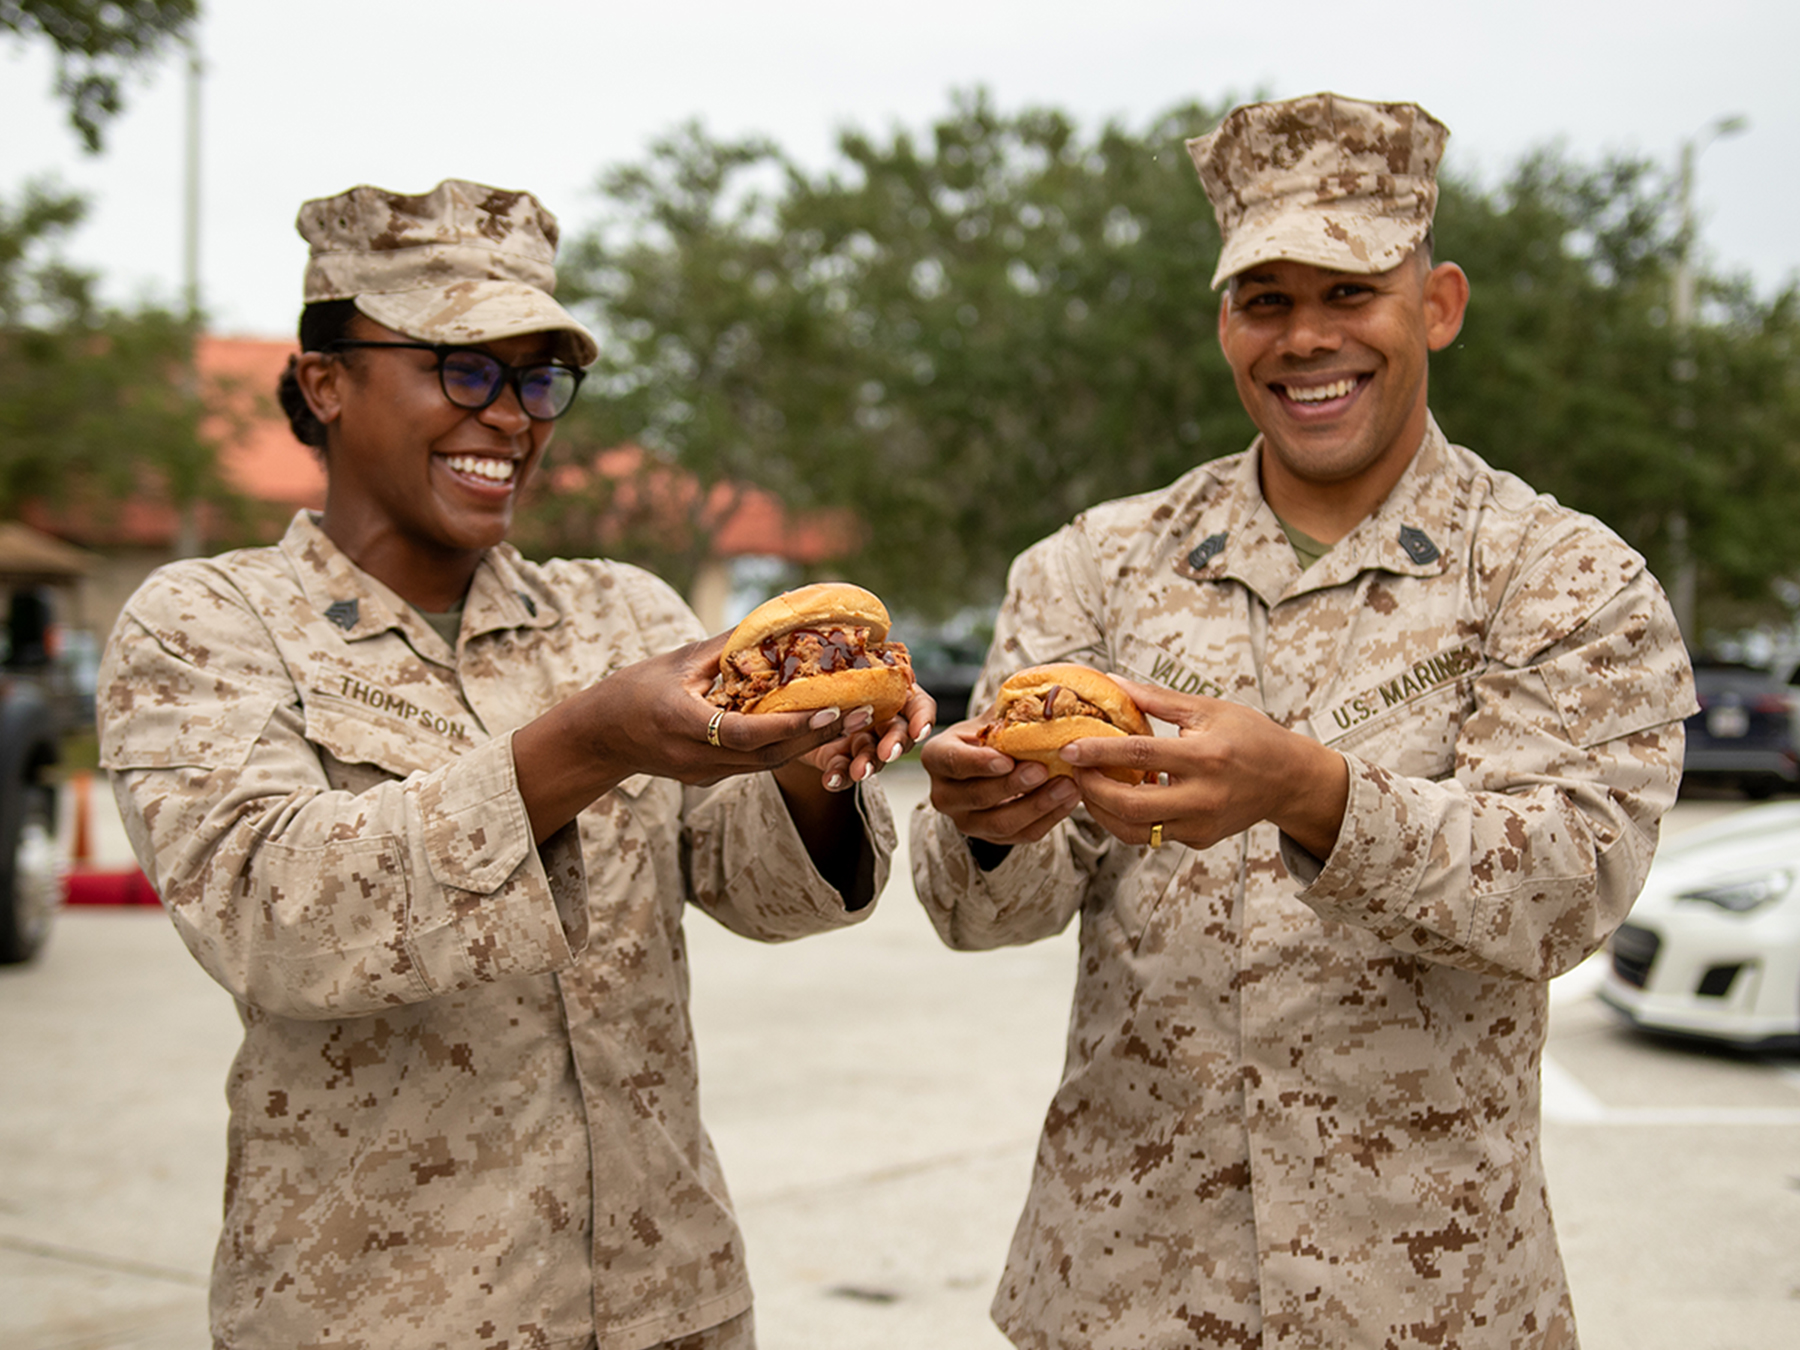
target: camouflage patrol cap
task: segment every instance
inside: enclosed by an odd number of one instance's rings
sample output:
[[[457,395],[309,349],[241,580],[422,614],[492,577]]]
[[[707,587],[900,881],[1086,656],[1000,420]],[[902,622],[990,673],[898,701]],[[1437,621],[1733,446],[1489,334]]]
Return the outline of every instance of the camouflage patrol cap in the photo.
[[[302,205],[295,225],[311,250],[304,283],[305,303],[353,298],[360,313],[414,339],[436,343],[471,344],[551,330],[570,334],[580,366],[590,365],[599,353],[594,337],[554,299],[554,257],[559,231],[555,216],[532,195],[449,178],[424,195],[405,195],[366,185]]]
[[[1224,246],[1212,282],[1213,287],[1260,261],[1288,260],[1344,272],[1371,274],[1397,266],[1427,234],[1437,200],[1436,172],[1449,132],[1442,123],[1414,103],[1369,103],[1325,92],[1290,100],[1243,105],[1231,111],[1214,131],[1185,142],[1216,214]]]

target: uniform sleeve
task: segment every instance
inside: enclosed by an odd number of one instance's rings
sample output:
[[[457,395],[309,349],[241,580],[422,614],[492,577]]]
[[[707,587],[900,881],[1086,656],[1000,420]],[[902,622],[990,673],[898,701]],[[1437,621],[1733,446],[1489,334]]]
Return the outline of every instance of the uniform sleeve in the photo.
[[[1683,762],[1683,720],[1695,707],[1686,649],[1661,588],[1633,554],[1622,582],[1609,582],[1606,561],[1627,551],[1571,535],[1548,549],[1507,594],[1488,635],[1489,666],[1475,684],[1473,710],[1458,734],[1454,777],[1441,782],[1403,777],[1349,754],[1350,800],[1337,844],[1323,864],[1284,838],[1283,860],[1304,887],[1300,897],[1322,916],[1367,928],[1401,951],[1471,970],[1547,981],[1592,954],[1625,916],[1643,883],[1657,843],[1660,817],[1674,801]]]
[[[1085,895],[1113,852],[1113,840],[1080,810],[1037,843],[1013,847],[998,867],[985,872],[976,863],[965,836],[926,802],[915,808],[909,841],[914,888],[942,941],[956,950],[986,949],[1035,941],[1060,933],[1079,910]],[[1098,579],[1078,521],[1030,548],[1014,560],[985,670],[971,698],[971,709],[985,708],[1003,679],[1014,670],[1055,661],[1073,661],[1103,669],[1110,663],[1100,617]]]
[[[844,898],[818,871],[799,836],[781,792],[771,774],[759,773],[735,778],[708,789],[688,789],[682,836],[692,901],[731,931],[761,941],[782,941],[861,923],[875,910],[874,902],[849,911]],[[897,840],[891,809],[875,774],[853,789],[857,815],[873,859],[873,895],[878,896],[889,875]]]
[[[100,750],[137,856],[194,956],[238,1000],[290,1018],[342,1018],[449,994],[479,983],[552,970],[567,964],[586,941],[585,873],[573,825],[535,849],[514,774],[509,736],[496,739],[441,767],[354,793],[330,788],[318,748],[308,741],[300,696],[256,610],[217,571],[190,570],[154,577],[131,601],[110,639],[100,678]]]

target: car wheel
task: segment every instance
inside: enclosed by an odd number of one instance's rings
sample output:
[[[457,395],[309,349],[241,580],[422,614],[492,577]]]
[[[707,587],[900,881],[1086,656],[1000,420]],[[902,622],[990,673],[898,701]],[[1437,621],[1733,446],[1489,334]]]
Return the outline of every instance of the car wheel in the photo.
[[[0,826],[0,963],[11,964],[30,960],[45,944],[61,897],[62,881],[55,834],[53,789],[49,785],[32,783],[19,786],[16,809],[2,813],[6,818]]]

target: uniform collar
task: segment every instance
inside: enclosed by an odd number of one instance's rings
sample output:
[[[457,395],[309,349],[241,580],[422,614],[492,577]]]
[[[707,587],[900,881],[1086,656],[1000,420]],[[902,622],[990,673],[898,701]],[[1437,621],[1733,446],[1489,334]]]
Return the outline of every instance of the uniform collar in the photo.
[[[1261,492],[1259,466],[1263,443],[1260,437],[1221,480],[1226,492],[1198,516],[1186,546],[1174,564],[1178,573],[1199,581],[1233,579],[1246,586],[1270,606],[1291,595],[1345,583],[1368,569],[1413,576],[1436,576],[1448,566],[1447,552],[1460,495],[1446,441],[1434,418],[1429,416],[1421,446],[1384,502],[1313,567],[1302,572],[1283,528]]]
[[[444,664],[453,661],[453,653],[409,603],[353,562],[323,531],[313,513],[303,510],[295,515],[278,547],[293,562],[304,594],[316,613],[340,631],[345,641],[357,641],[398,629],[421,655]],[[467,637],[502,629],[551,626],[560,618],[541,587],[521,571],[516,550],[504,544],[488,550],[479,564],[464,605],[463,632]]]

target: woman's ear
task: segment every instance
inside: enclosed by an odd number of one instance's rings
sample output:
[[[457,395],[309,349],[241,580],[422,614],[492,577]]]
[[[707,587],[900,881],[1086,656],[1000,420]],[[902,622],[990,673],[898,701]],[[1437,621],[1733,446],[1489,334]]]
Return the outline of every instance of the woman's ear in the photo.
[[[297,357],[295,369],[296,382],[314,417],[322,424],[328,426],[337,420],[342,408],[342,382],[346,373],[343,361],[319,352],[303,352]]]

